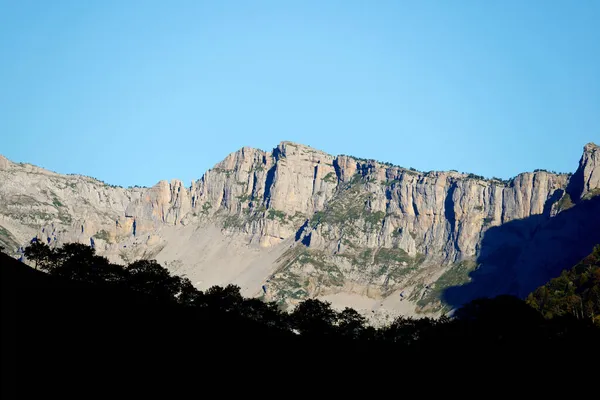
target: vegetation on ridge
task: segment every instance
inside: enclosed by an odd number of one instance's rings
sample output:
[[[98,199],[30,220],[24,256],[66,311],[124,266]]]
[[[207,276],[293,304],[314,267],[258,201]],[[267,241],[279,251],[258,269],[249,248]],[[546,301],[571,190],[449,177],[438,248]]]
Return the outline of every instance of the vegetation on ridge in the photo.
[[[530,294],[527,299],[527,304],[540,312],[547,318],[570,316],[580,319],[591,319],[600,327],[600,245],[597,245],[592,253],[575,266],[569,270],[564,270],[559,277],[553,279]]]

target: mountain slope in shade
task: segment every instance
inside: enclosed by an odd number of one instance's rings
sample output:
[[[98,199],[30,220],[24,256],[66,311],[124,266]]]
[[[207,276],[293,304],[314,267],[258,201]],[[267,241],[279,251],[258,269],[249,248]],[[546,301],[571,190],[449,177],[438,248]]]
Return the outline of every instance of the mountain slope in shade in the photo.
[[[270,152],[245,147],[231,154],[188,187],[179,180],[161,181],[151,188],[120,188],[80,175],[61,175],[27,164],[17,164],[0,157],[0,243],[19,258],[19,248],[36,236],[53,246],[72,241],[90,244],[113,261],[129,261],[139,258],[154,258],[179,274],[186,274],[200,289],[216,284],[237,283],[245,296],[261,296],[289,305],[307,297],[322,297],[340,306],[353,306],[374,317],[397,313],[440,313],[445,305],[455,306],[478,294],[524,293],[560,273],[570,259],[590,253],[598,225],[597,195],[600,191],[600,152],[595,144],[586,144],[579,168],[572,176],[541,171],[521,174],[506,182],[455,172],[423,172],[350,156],[333,156],[300,144],[283,142]]]
[[[558,317],[567,315],[580,319],[592,319],[596,325],[600,326],[600,245],[596,245],[593,252],[572,268],[568,270],[564,270],[559,277],[553,279],[544,285],[538,288],[527,297],[527,303],[548,318]]]

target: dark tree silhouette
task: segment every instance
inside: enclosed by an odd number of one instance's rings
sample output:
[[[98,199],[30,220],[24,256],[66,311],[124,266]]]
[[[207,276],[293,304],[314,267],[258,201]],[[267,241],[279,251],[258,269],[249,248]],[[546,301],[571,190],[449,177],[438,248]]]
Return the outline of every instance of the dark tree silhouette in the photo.
[[[381,335],[384,340],[409,346],[413,344],[426,335],[430,334],[436,325],[436,320],[429,318],[424,318],[416,319],[409,317],[400,316],[393,321],[390,325],[381,329]]]
[[[30,260],[34,262],[34,266],[37,271],[38,268],[43,270],[50,271],[54,264],[54,252],[45,244],[39,241],[35,241],[24,249],[24,253],[25,257]]]
[[[360,314],[355,310],[347,307],[340,313],[338,313],[337,318],[338,330],[341,335],[348,338],[355,339],[359,338],[363,334],[365,327],[366,319]]]
[[[179,284],[178,293],[176,294],[177,302],[180,304],[187,306],[196,306],[200,301],[203,296],[203,293],[194,287],[190,280],[186,277],[179,278]]]
[[[138,260],[124,267],[110,263],[106,258],[96,255],[95,250],[85,245],[72,243],[53,249],[36,241],[24,250],[29,260],[46,273],[35,271],[13,260],[19,267],[36,274],[35,280],[48,278],[44,285],[52,290],[39,290],[39,286],[24,297],[28,300],[48,298],[46,305],[55,304],[55,313],[63,313],[65,324],[80,320],[84,314],[103,315],[108,325],[127,326],[134,332],[147,332],[162,327],[178,326],[179,332],[189,332],[190,341],[202,332],[212,341],[223,343],[225,348],[240,340],[240,335],[251,340],[270,337],[288,344],[326,344],[324,348],[338,355],[347,354],[348,345],[363,355],[397,350],[404,357],[429,352],[449,354],[467,349],[482,354],[491,349],[500,350],[497,354],[526,349],[543,349],[550,344],[568,347],[577,344],[595,343],[598,329],[566,312],[572,318],[556,317],[550,320],[518,298],[510,296],[474,300],[456,311],[453,316],[436,319],[399,317],[386,327],[366,326],[365,318],[353,309],[347,308],[338,313],[329,303],[312,298],[299,303],[291,313],[282,312],[276,303],[244,298],[236,285],[214,286],[203,292],[195,288],[188,278],[173,275],[154,260]],[[545,311],[552,305],[548,300],[549,293],[565,289],[566,296],[558,293],[561,307],[571,310],[570,295],[587,296],[582,304],[595,316],[594,302],[597,297],[593,289],[599,278],[592,267],[593,256],[580,264],[571,278],[557,282],[547,290],[536,292],[535,301],[541,301]],[[97,322],[94,318],[89,324],[97,329]],[[582,290],[572,289],[574,283]],[[52,295],[59,299],[51,303]]]
[[[224,288],[220,286],[213,286],[207,290],[202,298],[203,305],[207,307],[217,309],[226,312],[231,312],[237,310],[244,300],[240,293],[240,289],[238,286],[230,284]]]
[[[315,299],[307,299],[296,306],[291,316],[292,322],[294,326],[301,334],[312,335],[329,335],[335,333],[335,325],[337,321],[337,313],[331,307],[331,303],[322,301]]]
[[[161,266],[154,260],[139,260],[130,264],[125,268],[128,273],[127,280],[129,287],[135,291],[145,294],[156,299],[167,301],[176,301],[176,296],[180,291],[180,278],[171,276],[168,270]]]

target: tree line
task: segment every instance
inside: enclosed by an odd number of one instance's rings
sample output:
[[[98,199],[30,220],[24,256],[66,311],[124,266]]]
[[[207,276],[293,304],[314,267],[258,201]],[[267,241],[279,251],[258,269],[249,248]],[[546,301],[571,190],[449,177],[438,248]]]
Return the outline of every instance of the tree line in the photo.
[[[600,246],[596,247],[593,254],[573,269],[532,294],[525,302],[513,296],[502,296],[492,299],[478,299],[457,310],[451,317],[429,318],[398,317],[390,324],[377,328],[368,325],[364,317],[354,309],[349,308],[339,311],[332,308],[330,303],[314,299],[308,299],[300,303],[290,312],[285,312],[274,302],[267,302],[254,298],[243,298],[237,285],[214,286],[204,291],[196,289],[188,278],[174,275],[154,260],[138,260],[123,266],[110,263],[107,258],[97,255],[94,248],[78,243],[68,243],[54,249],[41,242],[34,242],[25,249],[25,255],[34,267],[56,278],[135,293],[153,303],[215,315],[230,315],[273,331],[289,334],[293,333],[307,340],[332,340],[357,343],[391,343],[406,349],[441,349],[462,344],[466,346],[500,347],[517,345],[538,346],[548,343],[563,343],[598,334],[598,321],[600,273],[598,267],[600,256]]]

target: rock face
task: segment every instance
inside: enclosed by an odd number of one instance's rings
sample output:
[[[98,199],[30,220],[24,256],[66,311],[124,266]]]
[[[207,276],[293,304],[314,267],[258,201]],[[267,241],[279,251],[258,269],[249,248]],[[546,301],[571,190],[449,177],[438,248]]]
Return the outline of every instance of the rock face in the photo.
[[[600,190],[600,152],[595,144],[586,144],[579,168],[573,176],[542,171],[523,173],[508,181],[490,180],[474,175],[455,172],[423,172],[343,155],[336,157],[297,143],[283,142],[270,152],[245,147],[231,154],[187,188],[180,180],[162,181],[151,188],[120,188],[80,175],[60,175],[26,164],[15,164],[0,156],[0,242],[18,257],[18,249],[36,236],[53,246],[72,241],[88,243],[114,261],[130,261],[137,258],[156,258],[178,273],[187,274],[199,287],[233,282],[242,286],[243,292],[290,304],[310,296],[318,296],[380,314],[393,310],[404,313],[439,312],[443,306],[470,297],[465,293],[445,299],[446,288],[466,282],[483,265],[512,269],[501,285],[484,293],[519,292],[521,283],[528,280],[521,271],[535,269],[535,263],[512,270],[522,260],[509,250],[504,258],[497,253],[518,247],[540,235],[547,223],[580,208],[593,215],[596,209],[591,206]],[[518,224],[522,238],[508,236],[493,240],[493,231]]]
[[[580,199],[584,199],[591,198],[599,194],[600,189],[600,155],[599,146],[589,142],[584,148],[584,152],[580,161],[580,166],[572,178],[567,189],[567,191],[573,201],[577,201]]]

